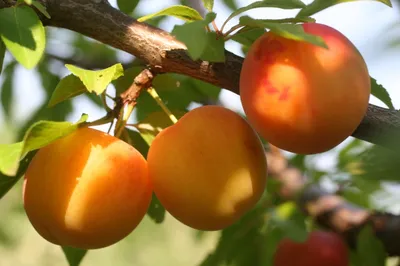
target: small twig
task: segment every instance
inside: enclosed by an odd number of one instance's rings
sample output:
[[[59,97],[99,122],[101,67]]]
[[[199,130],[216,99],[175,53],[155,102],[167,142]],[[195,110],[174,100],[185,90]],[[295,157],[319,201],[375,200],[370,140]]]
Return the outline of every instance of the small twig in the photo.
[[[136,76],[133,82],[129,88],[119,96],[120,102],[120,107],[116,125],[114,132],[114,135],[118,138],[124,129],[131,114],[136,104],[137,99],[142,91],[150,87],[154,78],[154,74],[148,69],[144,69],[143,71]]]
[[[107,131],[108,134],[110,134],[112,127],[114,124],[114,118],[111,122],[111,123]]]
[[[163,102],[154,88],[150,87],[147,91],[153,98],[157,103],[163,110],[174,124],[179,120],[172,114],[172,113],[168,108]]]

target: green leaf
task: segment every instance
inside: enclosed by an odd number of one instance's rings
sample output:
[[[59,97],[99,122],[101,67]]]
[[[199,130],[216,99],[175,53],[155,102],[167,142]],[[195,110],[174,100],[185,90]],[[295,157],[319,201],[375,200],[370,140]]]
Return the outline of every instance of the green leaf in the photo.
[[[36,152],[37,151],[33,151],[33,152],[28,153],[26,157],[19,162],[19,167],[14,176],[8,176],[0,172],[0,199],[4,197],[8,191],[12,188],[25,173],[29,164]]]
[[[62,79],[58,84],[53,93],[48,104],[48,107],[52,107],[59,103],[63,101],[81,94],[86,92],[86,88],[85,86],[80,79],[72,74],[70,74]]]
[[[179,88],[173,89],[163,89],[163,87],[158,87],[156,88],[159,95],[168,108],[173,111],[175,115],[180,114],[177,112],[187,112],[189,105],[194,102],[202,103],[203,102],[209,100],[208,96],[202,93],[193,85],[192,78],[178,74],[172,74],[168,74],[175,80],[176,86]],[[160,107],[152,97],[147,93],[141,93],[137,100],[136,113],[136,118],[139,122],[148,117],[150,113],[162,111]]]
[[[277,206],[271,220],[271,223],[278,227],[284,232],[286,237],[298,242],[304,242],[307,238],[308,234],[305,222],[305,217],[300,212],[297,208],[295,202],[287,202]]]
[[[34,7],[36,7],[46,18],[50,19],[51,17],[50,15],[47,11],[46,7],[41,4],[41,3],[37,1],[33,1],[32,3]]]
[[[90,92],[95,92],[98,96],[105,91],[107,87],[111,82],[111,81],[115,80],[124,74],[123,66],[119,63],[105,69],[93,71],[94,70],[88,70],[81,68],[68,64],[65,65],[70,71],[82,81],[86,88]]]
[[[314,0],[313,2],[301,9],[297,16],[296,17],[310,16],[323,10],[338,4],[347,2],[362,1],[366,1],[364,0]],[[393,7],[390,0],[371,0],[374,1],[380,2],[389,6],[389,7]]]
[[[150,146],[155,137],[164,129],[174,124],[172,122],[169,118],[164,112],[160,111],[161,112],[154,112],[150,114],[144,119],[140,122],[137,128],[139,130],[140,134],[145,141]],[[176,115],[174,111],[174,115]]]
[[[203,4],[206,9],[210,12],[212,12],[214,4],[214,0],[203,0]]]
[[[222,230],[220,237],[216,245],[216,247],[209,256],[204,259],[199,266],[215,266],[230,265],[238,266],[261,265],[273,265],[268,263],[264,263],[266,251],[271,249],[266,247],[269,235],[264,232],[265,222],[265,208],[259,205],[241,217],[241,219],[232,225]]]
[[[0,172],[5,174],[6,175],[11,176],[16,174],[19,166],[19,162],[21,155],[23,147],[23,142],[18,142],[8,145],[4,144],[0,144]]]
[[[361,167],[364,173],[360,174],[357,179],[353,178],[353,183],[355,180],[358,182],[377,181],[394,181],[398,182],[400,178],[399,171],[400,173],[400,156],[399,149],[391,150],[384,147],[378,145],[374,145],[360,155]],[[398,148],[398,137],[395,137],[394,140],[393,147]],[[393,142],[389,137],[389,145]]]
[[[239,31],[234,34],[231,39],[243,45],[247,46],[251,46],[254,42],[256,40],[266,33],[265,29],[263,28],[257,28],[259,27],[254,28],[248,27],[244,27],[248,30],[244,31]]]
[[[181,19],[185,21],[193,21],[202,20],[203,18],[198,11],[190,7],[182,5],[176,5],[169,7],[162,10],[158,12],[144,16],[138,19],[136,19],[140,22],[142,22],[155,17],[162,16],[172,16]]]
[[[203,60],[213,62],[224,62],[225,60],[225,49],[224,45],[225,43],[223,38],[218,38],[218,35],[214,32],[208,32],[206,33],[207,39],[207,48],[209,49],[204,49],[204,50],[200,57]]]
[[[134,11],[140,0],[117,0],[117,4],[120,10],[125,13],[127,14],[131,14]]]
[[[268,28],[272,32],[285,38],[286,38],[298,41],[305,41],[310,43],[324,48],[328,48],[324,40],[319,36],[314,35],[306,33],[303,28],[302,25],[294,24],[276,23],[268,21],[253,19],[247,16],[240,17],[240,24],[244,26],[256,27],[263,28]]]
[[[206,30],[201,20],[197,22],[193,22],[182,25],[176,25],[173,30],[172,33],[177,39],[185,44],[188,50],[188,53],[193,60],[199,60],[204,51],[207,47],[208,38]]]
[[[358,159],[358,154],[361,153],[360,149],[363,145],[365,143],[361,140],[357,139],[354,139],[347,145],[338,153],[337,168],[344,170],[345,170],[345,168],[349,163],[353,162]]]
[[[202,96],[202,99],[200,99],[200,102],[206,102],[210,100],[215,101],[219,100],[220,91],[221,93],[221,88],[206,82],[196,79],[190,79],[190,80],[193,85],[193,89],[198,91]],[[193,100],[196,101],[196,99]]]
[[[6,119],[12,121],[12,111],[13,107],[14,91],[14,77],[16,62],[14,61],[7,65],[4,70],[3,75],[3,82],[1,90],[0,98],[1,100],[2,108],[6,117]]]
[[[42,23],[35,12],[29,6],[17,6],[8,8],[0,9],[0,36],[7,48],[17,61],[26,68],[30,69],[36,66],[44,53],[46,40],[44,27],[43,27]]]
[[[87,250],[85,250],[69,247],[64,246],[62,247],[63,253],[64,253],[69,264],[69,266],[79,266],[87,252]]]
[[[366,225],[360,232],[357,238],[357,252],[358,258],[362,261],[362,265],[367,266],[386,266],[386,252],[382,243],[375,235],[371,227]]]
[[[159,224],[163,222],[165,218],[166,211],[154,193],[153,192],[152,199],[152,200],[149,207],[147,211],[147,215],[156,223]]]
[[[391,98],[387,90],[381,85],[377,83],[376,79],[372,78],[371,79],[371,94],[380,100],[385,104],[391,109],[393,110],[395,109],[392,102]]]
[[[83,115],[81,119],[77,123],[45,121],[39,121],[31,126],[26,133],[22,142],[5,145],[0,145],[0,155],[3,155],[0,161],[0,172],[9,176],[15,176],[19,167],[19,163],[20,159],[24,158],[27,153],[41,148],[71,133],[78,128],[80,124],[86,121],[88,115]],[[7,156],[4,154],[10,154]]]
[[[2,71],[4,60],[6,49],[4,42],[0,39],[0,73],[1,75]]]
[[[252,9],[269,7],[285,9],[296,9],[305,7],[305,5],[302,1],[298,0],[266,0],[262,1],[259,1],[252,3],[247,6],[240,8],[235,11],[228,17],[224,23],[224,26],[230,20],[234,17],[242,13]]]
[[[351,189],[345,189],[341,194],[342,197],[349,202],[354,204],[358,207],[362,207],[363,208],[368,209],[371,207],[370,204],[370,200],[369,196],[371,195],[365,193],[364,191],[355,190]]]
[[[238,7],[235,0],[223,0],[223,1],[228,8],[232,10],[234,10],[238,9]]]
[[[182,25],[176,25],[173,30],[172,33],[177,39],[185,44],[188,50],[188,53],[193,60],[197,60],[200,59],[215,62],[223,62],[225,59],[224,43],[223,39],[217,39],[215,32],[207,32],[205,28],[211,21],[215,19],[215,13],[208,13],[205,20],[196,21]]]
[[[85,113],[77,123],[65,122],[41,121],[34,124],[27,132],[24,138],[24,147],[22,151],[22,154],[38,149],[48,145],[56,140],[61,138],[69,134],[78,129],[79,125],[87,120],[87,116]]]

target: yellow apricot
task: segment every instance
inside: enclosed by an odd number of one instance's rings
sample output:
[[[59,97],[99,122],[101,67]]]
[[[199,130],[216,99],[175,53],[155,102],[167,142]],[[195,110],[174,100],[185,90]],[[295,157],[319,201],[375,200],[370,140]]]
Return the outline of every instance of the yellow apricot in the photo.
[[[26,172],[23,195],[25,211],[32,225],[41,236],[50,242],[59,245],[87,249],[102,248],[113,244],[121,240],[133,231],[141,221],[146,213],[151,200],[152,190],[148,172],[147,162],[141,154],[133,147],[119,139],[97,130],[89,128],[81,128],[39,150],[32,160]]]
[[[176,124],[165,129],[155,137],[150,147],[147,158],[150,176],[155,194],[169,213],[182,223],[190,227],[201,230],[219,230],[231,225],[254,206],[258,202],[264,191],[266,185],[267,171],[266,158],[262,144],[257,134],[241,116],[231,110],[217,106],[203,106],[192,110],[184,115]]]
[[[328,26],[316,23],[306,23],[302,25],[305,32],[319,36],[324,40],[328,47],[327,49],[305,42],[292,40],[279,36],[271,32],[267,32],[254,42],[248,52],[242,66],[240,81],[240,94],[243,107],[249,122],[266,141],[280,148],[294,153],[309,154],[324,152],[338,145],[354,132],[366,113],[370,94],[370,78],[365,61],[354,45],[340,32]]]

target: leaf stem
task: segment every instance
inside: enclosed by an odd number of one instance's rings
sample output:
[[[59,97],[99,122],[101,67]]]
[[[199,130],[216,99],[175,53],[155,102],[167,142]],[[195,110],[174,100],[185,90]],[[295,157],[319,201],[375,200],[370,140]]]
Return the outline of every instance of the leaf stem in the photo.
[[[241,29],[239,28],[244,28],[245,26],[238,24],[234,26],[225,33],[223,35],[224,38],[228,36],[228,35],[236,30]]]
[[[178,120],[172,113],[168,108],[163,102],[156,91],[153,87],[149,87],[147,90],[147,91],[157,103],[163,110],[168,116],[173,123],[175,124]]]
[[[112,122],[114,118],[112,117],[111,113],[107,113],[107,115],[97,120],[95,120],[91,122],[85,122],[81,124],[80,123],[80,127],[88,127],[101,125],[106,124]]]
[[[101,100],[103,105],[107,112],[110,112],[112,110],[108,105],[106,101],[106,94],[104,91],[101,95]]]
[[[214,19],[212,22],[212,25],[214,29],[217,34],[220,34],[221,32],[218,27]]]
[[[228,18],[229,19],[225,20],[221,27],[221,31],[222,33],[227,23],[230,19]]]

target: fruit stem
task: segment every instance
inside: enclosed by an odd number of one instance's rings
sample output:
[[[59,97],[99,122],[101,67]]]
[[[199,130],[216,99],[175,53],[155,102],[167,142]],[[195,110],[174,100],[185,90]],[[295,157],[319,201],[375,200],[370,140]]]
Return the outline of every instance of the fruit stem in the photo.
[[[168,108],[163,102],[156,91],[153,87],[149,87],[147,90],[147,91],[157,103],[163,110],[168,116],[173,123],[175,124],[178,120],[172,113]]]
[[[117,120],[117,123],[115,128],[114,135],[115,137],[119,138],[119,137],[123,131],[132,112],[136,104],[136,102],[132,102],[134,103],[129,103],[124,105],[120,112],[120,115],[122,115],[122,118]]]

